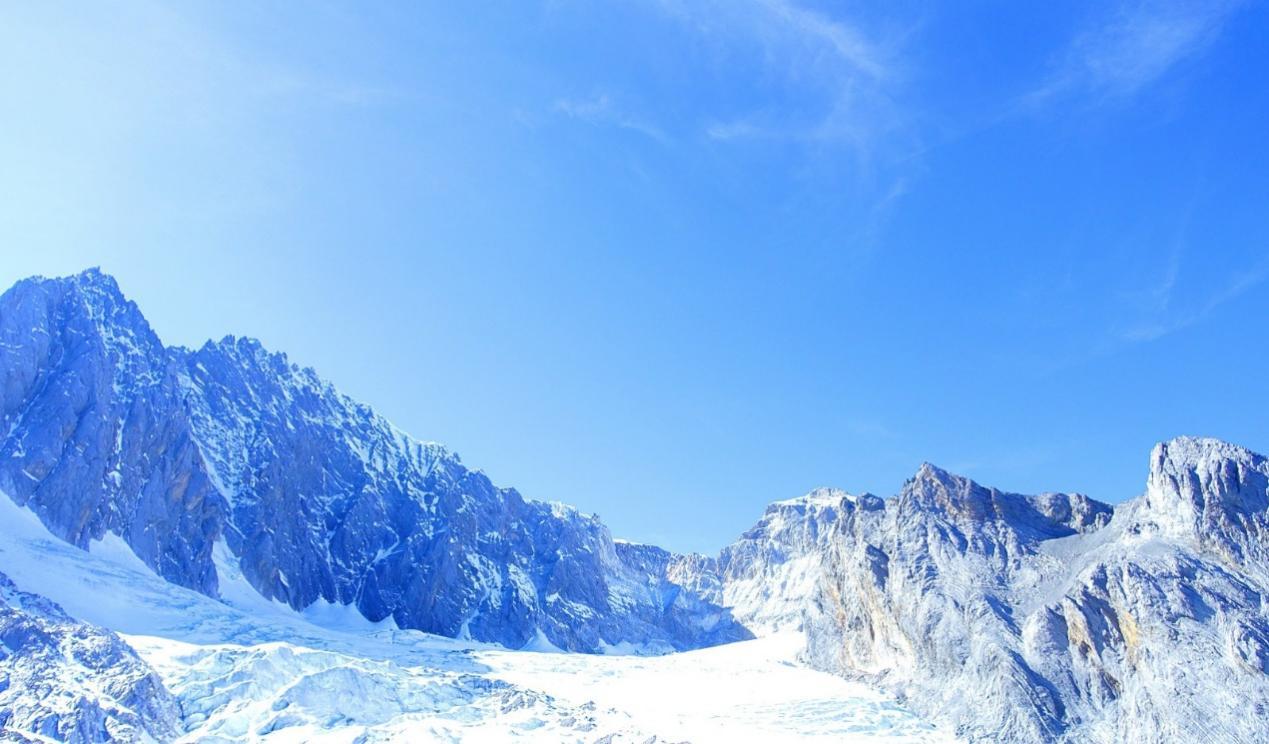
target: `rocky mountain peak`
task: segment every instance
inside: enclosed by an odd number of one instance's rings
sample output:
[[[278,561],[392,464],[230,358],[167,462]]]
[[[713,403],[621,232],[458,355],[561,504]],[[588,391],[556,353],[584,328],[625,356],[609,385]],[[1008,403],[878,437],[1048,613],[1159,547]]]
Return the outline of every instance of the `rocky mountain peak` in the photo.
[[[1151,452],[1147,496],[1154,507],[1196,516],[1211,509],[1249,513],[1262,512],[1269,508],[1265,486],[1269,463],[1264,457],[1244,448],[1214,438],[1179,437],[1157,444]]]
[[[999,494],[995,489],[984,488],[969,478],[953,474],[928,462],[923,462],[914,475],[904,485],[899,496],[899,504],[904,507],[954,516],[964,516],[977,521],[988,519],[994,514],[994,504]]]
[[[927,462],[922,464],[913,477],[906,482],[896,501],[896,513],[901,520],[925,521],[932,518],[942,520],[955,525],[967,534],[976,534],[989,527],[996,531],[1005,530],[1027,541],[1094,530],[1108,523],[1113,510],[1110,506],[1079,494],[1048,492],[1037,495],[1023,495],[983,486],[966,477],[954,474]]]
[[[1179,437],[1156,445],[1151,454],[1146,493],[1135,507],[1136,525],[1139,531],[1154,532],[1192,542],[1232,563],[1264,565],[1269,553],[1269,460],[1247,449],[1213,438]]]
[[[78,274],[62,278],[39,280],[44,284],[56,287],[68,295],[72,295],[81,302],[88,313],[104,330],[111,331],[122,326],[154,343],[158,341],[148,322],[141,313],[137,305],[126,297],[114,277],[94,267]]]

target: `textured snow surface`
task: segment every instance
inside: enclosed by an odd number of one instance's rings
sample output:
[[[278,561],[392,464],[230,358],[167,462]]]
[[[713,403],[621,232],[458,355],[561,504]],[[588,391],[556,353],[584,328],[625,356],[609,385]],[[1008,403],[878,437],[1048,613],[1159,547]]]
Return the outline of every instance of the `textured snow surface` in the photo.
[[[0,495],[0,567],[19,587],[36,590],[63,605],[68,614],[116,630],[155,671],[185,712],[178,734],[182,741],[539,741],[543,742],[748,741],[950,741],[950,737],[867,686],[807,668],[794,660],[804,641],[795,633],[657,657],[537,653],[445,638],[365,620],[354,608],[324,604],[298,614],[283,603],[263,598],[228,565],[219,565],[222,602],[169,583],[154,574],[117,537],[93,544],[87,553],[51,535],[33,514]]]

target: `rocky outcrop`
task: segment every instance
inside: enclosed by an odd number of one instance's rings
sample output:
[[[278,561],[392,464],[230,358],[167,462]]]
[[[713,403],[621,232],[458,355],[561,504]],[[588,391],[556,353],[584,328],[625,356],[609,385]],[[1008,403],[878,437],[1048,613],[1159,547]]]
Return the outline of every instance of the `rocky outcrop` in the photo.
[[[113,632],[71,619],[59,606],[40,596],[19,590],[6,575],[0,573],[0,739],[15,741],[57,741],[78,744],[109,741],[129,742],[174,740],[180,731],[180,706],[151,668]]]
[[[82,548],[110,531],[123,537],[143,560],[170,581],[213,594],[217,588],[210,550],[223,525],[224,501],[209,481],[185,411],[179,364],[165,350],[134,304],[125,300],[112,279],[94,271],[66,280],[24,280],[0,297],[0,433],[0,489],[31,509],[58,535]]]
[[[1049,493],[1032,496],[999,491],[926,464],[889,500],[825,489],[771,505],[758,523],[717,557],[682,556],[670,571],[678,580],[729,609],[758,634],[799,627],[807,633],[806,659],[819,667],[885,687],[929,718],[942,721],[969,740],[1020,742],[1049,741],[1262,741],[1269,732],[1269,615],[1265,559],[1269,461],[1244,449],[1211,439],[1178,438],[1154,448],[1145,495],[1114,508],[1078,494]]]
[[[1151,454],[1150,474],[1144,496],[1124,511],[1131,513],[1127,530],[1144,535],[1156,534],[1219,560],[1232,570],[1253,573],[1263,586],[1269,577],[1264,571],[1269,564],[1269,462],[1262,456],[1235,445],[1212,439],[1182,437],[1156,446]]]

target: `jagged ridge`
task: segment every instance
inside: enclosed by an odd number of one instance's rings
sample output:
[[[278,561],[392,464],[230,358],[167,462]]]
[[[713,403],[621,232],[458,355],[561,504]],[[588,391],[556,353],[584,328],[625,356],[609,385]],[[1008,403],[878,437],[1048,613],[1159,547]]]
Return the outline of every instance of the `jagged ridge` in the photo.
[[[125,299],[112,278],[93,269],[68,279],[25,279],[0,298],[0,432],[0,489],[34,510],[53,532],[82,547],[108,533],[118,534],[153,570],[174,583],[215,595],[219,558],[233,562],[262,594],[301,609],[318,600],[355,605],[371,621],[391,617],[399,626],[520,646],[540,637],[561,648],[591,652],[624,642],[653,651],[698,647],[749,636],[722,608],[702,600],[617,548],[603,524],[570,508],[523,499],[515,490],[500,488],[439,445],[416,442],[315,375],[248,339],[227,338],[195,350],[164,347],[134,304]]]

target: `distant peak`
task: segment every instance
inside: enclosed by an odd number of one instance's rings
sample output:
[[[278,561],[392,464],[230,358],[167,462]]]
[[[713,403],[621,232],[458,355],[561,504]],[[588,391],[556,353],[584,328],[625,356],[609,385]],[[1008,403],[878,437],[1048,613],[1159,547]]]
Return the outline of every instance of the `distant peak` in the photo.
[[[58,295],[78,296],[97,320],[102,321],[110,319],[117,323],[122,319],[128,323],[147,325],[138,308],[124,294],[115,278],[96,267],[92,267],[73,275],[49,279],[34,277],[31,281],[49,288],[55,288]]]
[[[17,284],[10,292],[33,292],[55,302],[71,301],[77,312],[85,313],[96,326],[103,337],[119,343],[131,350],[139,346],[150,350],[161,349],[162,345],[137,305],[126,297],[114,277],[97,267],[91,267],[76,274],[56,278],[32,277]]]
[[[958,475],[926,461],[921,463],[911,480],[916,483],[932,483],[946,486],[954,484],[973,484],[972,480],[964,476]]]
[[[269,353],[262,343],[257,338],[246,336],[238,336],[230,334],[225,336],[217,342],[214,342],[214,345],[252,353]]]
[[[1178,437],[1156,445],[1151,454],[1150,471],[1145,494],[1137,504],[1135,518],[1141,526],[1190,539],[1208,547],[1232,562],[1241,563],[1249,556],[1264,556],[1269,549],[1263,542],[1269,516],[1269,460],[1251,450],[1214,438]]]
[[[853,501],[857,498],[846,491],[829,487],[818,487],[801,496],[793,498],[775,502],[773,506],[828,506],[840,504],[844,500]]]
[[[100,267],[90,267],[74,275],[62,278],[60,281],[74,285],[81,288],[88,288],[107,292],[121,298],[122,294],[118,283],[112,275],[102,271]]]
[[[1262,456],[1243,447],[1213,438],[1184,436],[1157,444],[1152,451],[1147,489],[1148,501],[1158,508],[1191,510],[1215,497],[1220,501],[1239,501],[1231,496],[1244,490],[1253,473],[1259,473],[1261,479],[1269,470],[1269,462]]]
[[[994,489],[987,488],[966,477],[953,474],[928,462],[923,462],[915,474],[905,485],[901,493],[900,503],[906,507],[921,512],[938,512],[960,515],[979,521],[995,514],[996,509],[994,503],[1000,497],[1008,496]]]
[[[226,335],[218,341],[209,341],[204,344],[202,351],[225,354],[237,359],[254,361],[258,365],[275,367],[280,370],[288,369],[292,366],[285,352],[275,352],[270,350],[260,341],[253,337],[244,336]]]
[[[19,281],[7,292],[20,291],[24,288],[42,287],[46,290],[53,287],[63,291],[76,289],[111,295],[122,300],[122,294],[118,284],[114,277],[104,272],[98,267],[90,267],[78,273],[64,276],[49,277],[41,275],[35,275]]]
[[[1264,461],[1262,456],[1246,448],[1212,437],[1179,436],[1156,445],[1151,454],[1151,472],[1178,468],[1191,469],[1206,462],[1229,460],[1248,463]]]

